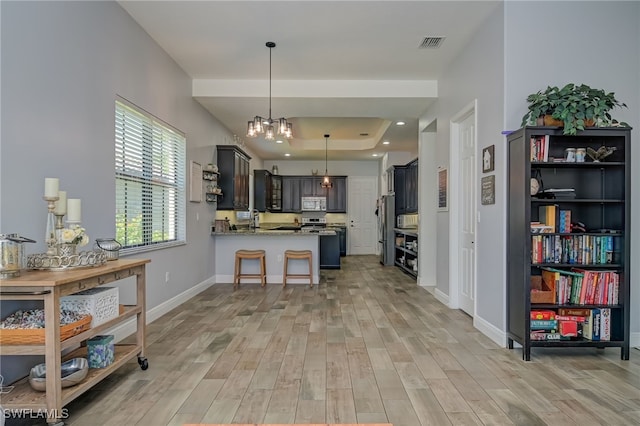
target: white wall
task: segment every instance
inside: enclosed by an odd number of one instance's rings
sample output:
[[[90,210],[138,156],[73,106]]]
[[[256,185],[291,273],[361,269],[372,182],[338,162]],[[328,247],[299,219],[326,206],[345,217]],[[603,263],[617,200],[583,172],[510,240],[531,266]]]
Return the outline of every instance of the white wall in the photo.
[[[500,5],[487,20],[469,44],[444,73],[439,82],[439,99],[420,120],[419,129],[424,130],[427,125],[437,120],[436,146],[430,154],[435,157],[435,167],[443,166],[451,170],[450,157],[450,119],[476,99],[478,123],[477,134],[477,148],[479,153],[483,147],[494,145],[498,165],[504,155],[504,139],[501,135],[503,116],[503,108],[500,101],[503,97],[503,38],[502,27],[503,13]],[[504,167],[496,167],[496,205],[481,206],[479,196],[476,203],[482,220],[476,227],[477,284],[475,322],[485,332],[495,338],[496,332],[504,329],[504,286],[505,274],[504,243],[504,213],[505,199],[502,181],[505,173]],[[447,304],[450,298],[449,275],[450,260],[449,254],[450,211],[435,213],[436,228],[437,266],[435,295]],[[478,192],[481,173],[480,154],[476,153],[477,187]],[[436,170],[431,170],[432,179],[436,177]],[[450,182],[457,178],[450,175]]]
[[[583,83],[615,93],[617,98],[628,105],[628,109],[617,109],[611,112],[614,117],[633,126],[632,137],[631,165],[640,164],[640,149],[636,149],[640,138],[640,2],[594,1],[581,2],[505,2],[505,120],[507,129],[520,128],[521,120],[527,109],[526,96],[550,85],[560,86],[570,82]],[[640,343],[640,264],[636,260],[640,251],[640,223],[637,219],[640,212],[640,184],[640,167],[632,167],[631,242],[631,340],[637,347]],[[525,31],[534,23],[544,22],[544,31]],[[504,162],[504,158],[495,159]]]
[[[2,2],[1,27],[2,50],[1,73],[2,96],[0,186],[0,233],[17,233],[36,239],[39,243],[27,246],[27,253],[45,252],[44,242],[46,207],[42,197],[45,177],[57,177],[70,198],[82,198],[83,225],[92,239],[115,236],[114,215],[114,101],[118,94],[186,133],[188,160],[196,160],[204,164],[211,161],[214,146],[232,135],[191,97],[191,80],[175,63],[130,17],[116,2]],[[187,203],[187,244],[176,248],[154,251],[137,256],[152,259],[147,268],[147,308],[153,308],[206,280],[214,274],[213,262],[209,260],[214,250],[209,225],[216,208],[203,203]],[[7,381],[27,373],[23,369],[34,364],[33,360],[3,356],[1,373]],[[2,303],[2,313],[15,310],[15,303]],[[131,286],[122,289],[121,300],[132,296]],[[171,279],[165,284],[165,272],[169,272]]]

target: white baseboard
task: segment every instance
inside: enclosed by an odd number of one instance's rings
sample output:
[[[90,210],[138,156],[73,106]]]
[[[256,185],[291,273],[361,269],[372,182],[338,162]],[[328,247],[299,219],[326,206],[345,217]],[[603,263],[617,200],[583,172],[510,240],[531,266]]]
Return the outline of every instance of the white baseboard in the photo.
[[[507,347],[507,338],[506,333],[485,320],[479,316],[475,315],[473,318],[473,323],[474,327],[498,345],[503,348]]]
[[[435,289],[434,293],[433,293],[437,300],[444,304],[445,306],[449,307],[449,295],[436,288]]]
[[[215,284],[214,279],[210,278],[198,284],[151,309],[147,310],[146,315],[146,323],[149,324],[168,312],[184,303],[188,300]],[[115,342],[118,342],[136,332],[136,319],[133,318],[110,330],[108,334],[113,334]]]

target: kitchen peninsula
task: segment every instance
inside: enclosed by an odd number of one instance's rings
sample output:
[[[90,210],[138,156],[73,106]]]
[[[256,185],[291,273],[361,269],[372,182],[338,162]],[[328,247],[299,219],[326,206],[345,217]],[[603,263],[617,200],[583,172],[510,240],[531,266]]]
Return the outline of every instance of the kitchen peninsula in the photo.
[[[282,284],[283,272],[283,255],[285,250],[311,250],[313,263],[313,284],[319,284],[320,256],[320,235],[336,235],[335,231],[329,230],[318,232],[307,232],[292,230],[257,228],[218,233],[212,232],[215,242],[215,266],[217,283],[233,283],[235,251],[243,249],[249,249],[253,250],[264,249],[266,253],[267,284]],[[306,262],[289,261],[289,272],[295,274],[307,273],[308,267]],[[259,262],[243,262],[242,268],[245,273],[259,273]],[[300,279],[289,279],[286,284],[308,284],[308,280]],[[260,281],[256,279],[256,283]]]

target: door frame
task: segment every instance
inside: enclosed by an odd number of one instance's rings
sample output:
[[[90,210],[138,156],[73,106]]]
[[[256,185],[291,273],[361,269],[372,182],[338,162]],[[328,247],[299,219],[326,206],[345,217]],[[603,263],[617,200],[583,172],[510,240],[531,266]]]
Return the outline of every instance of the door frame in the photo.
[[[459,238],[460,224],[462,217],[459,204],[460,190],[460,139],[459,135],[460,123],[472,115],[474,116],[474,134],[475,158],[477,159],[478,144],[477,137],[477,99],[474,99],[451,118],[450,123],[450,147],[449,200],[450,204],[449,213],[449,301],[448,306],[453,309],[460,309],[459,293],[460,285],[460,275],[458,267],[460,254],[460,242]],[[477,311],[477,253],[474,248],[474,280],[473,284],[474,304],[473,310],[474,316]],[[477,203],[477,185],[473,185],[476,193],[474,199]],[[475,180],[477,181],[477,171]],[[477,205],[473,207],[477,209]]]

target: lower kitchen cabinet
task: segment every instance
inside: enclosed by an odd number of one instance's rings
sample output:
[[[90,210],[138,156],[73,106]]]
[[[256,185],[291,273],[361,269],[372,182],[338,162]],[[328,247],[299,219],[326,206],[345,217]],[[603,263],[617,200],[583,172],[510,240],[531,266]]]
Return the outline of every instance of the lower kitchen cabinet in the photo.
[[[394,232],[395,236],[394,246],[395,260],[395,265],[397,266],[405,272],[415,277],[418,275],[418,235],[417,230],[408,231],[404,229],[395,228]]]
[[[340,246],[339,235],[336,233],[332,235],[321,234],[319,237],[320,251],[320,269],[340,269],[341,265],[340,256]]]

